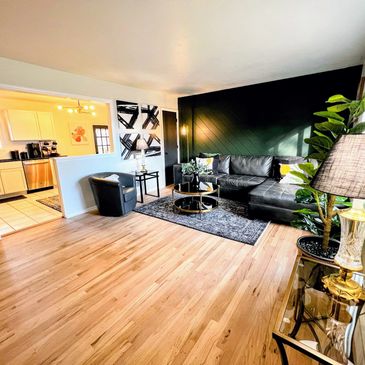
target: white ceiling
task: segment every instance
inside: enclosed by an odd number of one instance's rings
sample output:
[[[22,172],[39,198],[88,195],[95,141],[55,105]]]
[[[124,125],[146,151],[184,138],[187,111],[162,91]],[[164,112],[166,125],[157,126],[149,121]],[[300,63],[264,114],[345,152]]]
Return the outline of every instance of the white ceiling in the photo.
[[[365,54],[365,0],[145,0],[0,0],[0,56],[111,81],[122,84],[183,94],[187,94],[220,89],[336,69],[363,63]]]

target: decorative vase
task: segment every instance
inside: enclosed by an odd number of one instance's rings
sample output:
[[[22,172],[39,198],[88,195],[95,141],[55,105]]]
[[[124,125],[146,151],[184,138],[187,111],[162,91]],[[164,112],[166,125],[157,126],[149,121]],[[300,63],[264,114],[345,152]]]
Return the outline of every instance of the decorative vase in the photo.
[[[197,187],[198,186],[199,186],[200,181],[199,177],[199,173],[198,172],[194,172],[193,175],[191,182],[192,185]]]
[[[298,248],[304,255],[312,257],[329,262],[333,262],[336,255],[339,249],[340,242],[334,239],[330,239],[328,249],[325,251],[322,250],[322,246],[323,236],[303,236],[298,238],[297,243]]]

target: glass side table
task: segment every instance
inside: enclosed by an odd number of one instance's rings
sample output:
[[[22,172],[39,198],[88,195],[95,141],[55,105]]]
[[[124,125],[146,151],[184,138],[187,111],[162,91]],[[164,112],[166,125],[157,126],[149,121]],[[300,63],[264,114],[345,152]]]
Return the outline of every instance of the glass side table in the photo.
[[[323,276],[339,271],[337,266],[304,257],[298,257],[290,279],[283,307],[272,335],[276,341],[279,349],[283,365],[289,364],[284,344],[323,364],[338,365],[342,364],[365,365],[365,309],[364,302],[355,303],[337,300],[325,292],[321,280]],[[365,278],[364,274],[354,273],[354,279],[364,286]]]

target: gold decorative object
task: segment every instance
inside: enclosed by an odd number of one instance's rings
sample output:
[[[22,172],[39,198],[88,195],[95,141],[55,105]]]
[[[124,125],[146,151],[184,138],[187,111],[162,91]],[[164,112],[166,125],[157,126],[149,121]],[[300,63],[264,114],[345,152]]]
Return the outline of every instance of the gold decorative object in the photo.
[[[330,151],[326,160],[324,161],[311,182],[312,187],[323,192],[335,195],[364,199],[365,197],[365,170],[364,166],[365,156],[365,134],[351,134],[341,136]],[[338,253],[335,257],[334,262],[341,267],[339,273],[326,276],[322,278],[325,288],[333,295],[351,301],[365,300],[365,292],[361,285],[352,279],[352,273],[363,269],[361,258],[362,249],[365,238],[365,211],[362,209],[356,209],[352,208],[338,211],[341,223],[341,242]]]

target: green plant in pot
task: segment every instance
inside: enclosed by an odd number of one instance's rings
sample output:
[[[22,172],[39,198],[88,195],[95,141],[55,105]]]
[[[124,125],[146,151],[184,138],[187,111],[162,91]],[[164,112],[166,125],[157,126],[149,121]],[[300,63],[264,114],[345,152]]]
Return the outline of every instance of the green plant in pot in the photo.
[[[298,246],[304,251],[309,254],[323,259],[332,260],[337,253],[339,242],[334,239],[339,239],[340,233],[340,222],[336,210],[336,206],[352,206],[347,198],[335,196],[330,194],[323,193],[311,187],[310,183],[320,165],[325,159],[329,151],[335,142],[341,135],[351,133],[361,133],[365,131],[365,123],[358,123],[359,117],[365,112],[365,97],[360,100],[351,100],[341,95],[333,95],[326,102],[332,104],[327,110],[314,113],[317,116],[326,119],[314,124],[313,135],[311,138],[306,138],[305,142],[310,145],[312,153],[308,156],[309,162],[299,164],[300,171],[291,171],[290,173],[298,177],[302,180],[302,189],[298,190],[296,194],[296,202],[306,204],[315,203],[317,210],[306,208],[296,211],[297,218],[291,223],[294,227],[312,232],[316,237],[301,237],[298,241]]]
[[[212,170],[208,169],[206,165],[202,164],[198,164],[193,158],[190,162],[182,164],[182,173],[185,175],[193,175],[191,183],[195,185],[198,185],[200,181],[199,176],[200,175],[207,175],[212,173]]]

